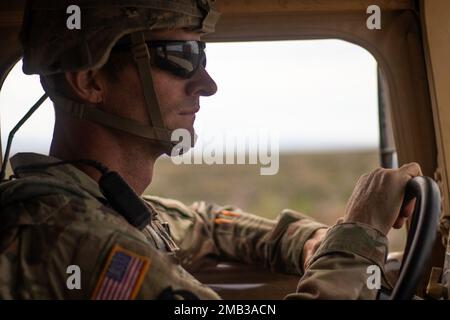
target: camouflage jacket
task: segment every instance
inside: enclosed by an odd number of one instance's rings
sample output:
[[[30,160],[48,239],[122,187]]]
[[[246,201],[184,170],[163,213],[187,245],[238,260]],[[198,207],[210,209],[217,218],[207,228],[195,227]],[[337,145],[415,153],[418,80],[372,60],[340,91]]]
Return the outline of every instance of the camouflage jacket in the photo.
[[[200,283],[186,271],[208,257],[264,265],[272,270],[303,275],[296,292],[286,297],[290,299],[331,298],[350,299],[375,297],[377,291],[366,289],[367,267],[374,264],[383,266],[387,250],[387,239],[369,226],[344,224],[332,227],[304,273],[301,260],[304,243],[316,230],[325,226],[291,210],[284,210],[276,221],[267,220],[231,207],[221,207],[198,202],[189,207],[173,200],[147,196],[143,197],[152,215],[151,223],[141,231],[132,226],[110,206],[95,181],[72,165],[48,166],[59,159],[35,154],[19,154],[11,160],[13,168],[39,164],[44,166],[24,170],[13,179],[0,185],[0,299],[129,299],[188,298],[194,296],[203,299],[219,299],[218,294]]]

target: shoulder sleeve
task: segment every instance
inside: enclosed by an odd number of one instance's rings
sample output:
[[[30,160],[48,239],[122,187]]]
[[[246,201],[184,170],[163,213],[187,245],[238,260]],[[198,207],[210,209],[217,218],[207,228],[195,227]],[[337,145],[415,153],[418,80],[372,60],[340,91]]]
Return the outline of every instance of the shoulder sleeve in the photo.
[[[49,272],[53,288],[60,291],[57,296],[67,299],[81,299],[110,300],[188,298],[211,299],[219,299],[218,295],[213,291],[200,283],[179,265],[171,256],[159,251],[151,244],[147,240],[143,234],[136,229],[126,226],[117,226],[106,221],[99,220],[86,223],[73,223],[59,236],[49,260]],[[77,279],[66,273],[69,266],[75,266],[80,276],[80,288],[71,289],[69,284]]]
[[[209,288],[199,282],[168,256],[156,250],[147,244],[122,234],[115,234],[112,238],[110,244],[105,249],[104,258],[97,264],[95,273],[92,280],[95,285],[90,298],[103,300],[108,299],[219,299],[218,295]]]
[[[149,242],[144,234],[127,223],[124,218],[106,206],[99,200],[68,185],[44,178],[36,179],[29,181],[20,181],[0,188],[0,270],[11,271],[6,282],[0,281],[0,296],[24,299],[131,299],[188,298],[215,299],[219,298],[212,290],[202,285],[167,255],[157,250],[153,244]]]

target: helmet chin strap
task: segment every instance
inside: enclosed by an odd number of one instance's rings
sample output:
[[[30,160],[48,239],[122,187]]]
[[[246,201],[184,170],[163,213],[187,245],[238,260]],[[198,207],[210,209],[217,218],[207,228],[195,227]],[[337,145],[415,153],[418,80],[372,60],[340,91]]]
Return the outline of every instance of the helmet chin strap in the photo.
[[[88,104],[80,103],[57,94],[52,94],[51,98],[54,103],[56,108],[77,119],[90,121],[103,126],[129,133],[133,135],[163,143],[160,138],[163,136],[170,136],[170,131],[160,128],[155,128],[145,124],[140,123],[136,121],[124,118],[104,111],[98,108],[98,106]]]
[[[154,87],[150,61],[150,54],[147,46],[145,42],[145,36],[143,32],[136,32],[131,35],[133,56],[137,66],[142,86],[149,121],[149,125],[144,124],[103,111],[94,105],[76,102],[61,95],[53,90],[53,85],[45,82],[42,83],[47,90],[54,91],[50,95],[55,107],[64,112],[78,119],[91,121],[100,125],[122,131],[127,133],[154,141],[169,155],[174,147],[178,142],[171,142],[171,132],[165,125]]]
[[[132,50],[133,56],[137,66],[147,107],[147,113],[152,127],[156,129],[156,133],[158,134],[157,139],[162,142],[171,144],[170,134],[166,134],[166,126],[162,117],[160,105],[154,88],[154,83],[151,70],[150,55],[147,44],[146,45],[144,32],[140,31],[131,34]]]

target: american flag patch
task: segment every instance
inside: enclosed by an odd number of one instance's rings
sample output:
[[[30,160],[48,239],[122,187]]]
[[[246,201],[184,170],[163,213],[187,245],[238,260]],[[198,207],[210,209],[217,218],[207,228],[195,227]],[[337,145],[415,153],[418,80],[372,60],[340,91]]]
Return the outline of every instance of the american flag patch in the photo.
[[[127,300],[135,298],[142,284],[145,275],[150,265],[150,259],[144,256],[140,256],[121,247],[116,244],[111,251],[108,258],[95,289],[92,298],[94,300]]]

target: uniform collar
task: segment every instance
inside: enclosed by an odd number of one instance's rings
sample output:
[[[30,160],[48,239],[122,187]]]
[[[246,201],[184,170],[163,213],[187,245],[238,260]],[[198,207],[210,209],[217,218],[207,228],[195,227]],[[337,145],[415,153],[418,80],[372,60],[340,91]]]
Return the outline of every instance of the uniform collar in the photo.
[[[75,184],[93,196],[97,198],[105,199],[99,188],[98,183],[89,176],[71,164],[67,164],[56,166],[45,167],[46,164],[52,164],[63,161],[59,159],[51,156],[34,153],[18,153],[10,159],[11,166],[15,174],[17,168],[27,166],[39,166],[43,164],[44,168],[33,168],[17,175],[21,177],[36,175],[50,176],[66,183]]]

